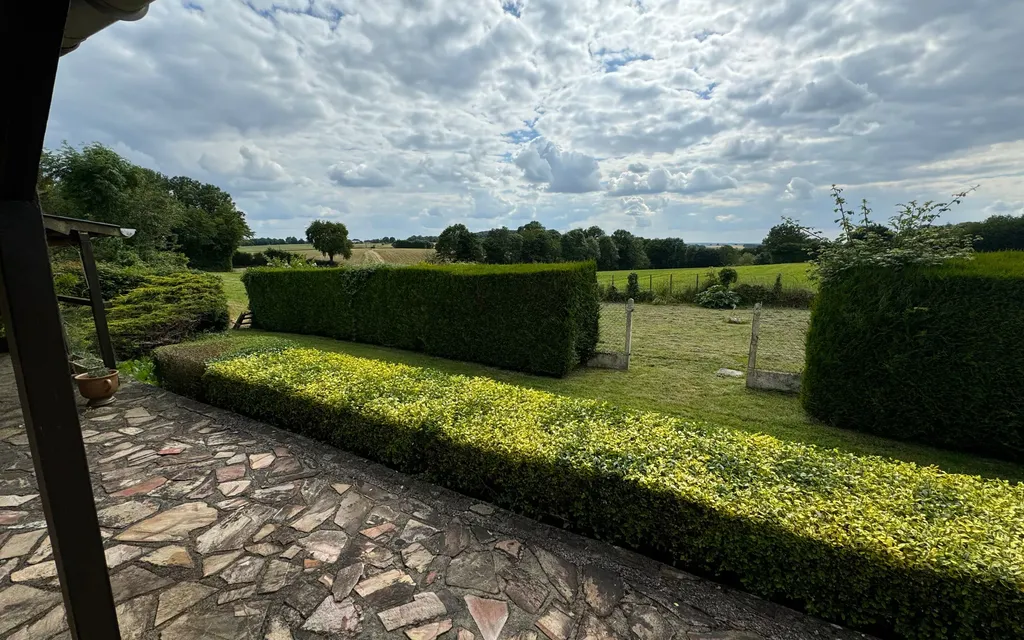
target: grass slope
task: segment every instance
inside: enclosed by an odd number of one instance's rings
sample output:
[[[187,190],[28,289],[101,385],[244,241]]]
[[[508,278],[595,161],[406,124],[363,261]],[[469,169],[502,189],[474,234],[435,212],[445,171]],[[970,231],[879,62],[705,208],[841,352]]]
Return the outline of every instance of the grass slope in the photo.
[[[810,265],[806,263],[791,263],[787,264],[755,265],[732,267],[737,270],[740,283],[772,285],[777,275],[781,273],[783,277],[783,286],[790,287],[817,288],[808,278]],[[673,287],[695,287],[698,275],[702,281],[709,268],[684,268],[682,269],[653,269],[637,271],[640,287],[645,290],[651,285],[655,288],[666,286],[671,274]],[[602,271],[598,273],[598,283],[605,284],[614,283],[620,290],[625,288],[630,270]],[[709,269],[717,272],[720,269]]]
[[[434,253],[433,249],[420,249],[394,248],[389,245],[372,245],[364,243],[354,245],[352,256],[349,260],[339,261],[347,265],[377,264],[381,263],[390,264],[415,264],[425,261]],[[238,250],[249,253],[259,253],[269,248],[298,253],[307,258],[318,259],[326,258],[319,252],[314,249],[311,244],[296,244],[267,245],[257,246],[242,246]]]

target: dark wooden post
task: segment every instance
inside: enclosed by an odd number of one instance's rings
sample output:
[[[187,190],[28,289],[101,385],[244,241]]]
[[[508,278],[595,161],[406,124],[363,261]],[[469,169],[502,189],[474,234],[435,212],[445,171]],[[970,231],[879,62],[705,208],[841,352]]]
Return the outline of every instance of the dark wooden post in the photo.
[[[117,365],[107,323],[101,288],[90,237],[86,232],[78,231],[77,235],[81,253],[83,266],[89,291],[89,298],[100,350],[105,366],[109,369],[115,369]]]
[[[35,2],[3,2],[0,11],[0,41],[5,62],[4,88],[6,98],[0,128],[0,301],[43,509],[46,517],[71,636],[79,640],[115,640],[120,638],[74,395],[69,375],[60,319],[49,260],[42,214],[34,192],[68,6],[68,0]]]

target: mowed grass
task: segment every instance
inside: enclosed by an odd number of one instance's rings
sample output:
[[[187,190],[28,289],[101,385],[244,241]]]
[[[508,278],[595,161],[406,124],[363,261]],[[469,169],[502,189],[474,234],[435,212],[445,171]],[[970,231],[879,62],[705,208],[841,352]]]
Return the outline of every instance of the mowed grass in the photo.
[[[571,396],[592,398],[631,408],[669,413],[724,428],[769,434],[784,440],[809,443],[862,455],[867,454],[937,466],[945,471],[1003,478],[1013,481],[1024,480],[1024,465],[973,456],[826,426],[809,419],[795,396],[746,389],[744,379],[716,377],[715,372],[722,367],[745,370],[750,338],[750,324],[728,324],[729,316],[749,320],[750,310],[718,311],[687,305],[637,305],[633,325],[633,353],[629,371],[581,369],[561,379],[541,377],[412,352],[315,336],[283,334],[303,346],[368,358],[433,368],[450,373],[479,376]],[[762,352],[775,354],[771,364],[785,369],[802,363],[803,332],[810,314],[804,310],[773,310],[772,324],[766,335],[773,336],[771,344],[763,344]],[[618,306],[608,305],[602,311],[602,349],[617,349],[624,338],[624,317]],[[248,305],[238,272],[221,274],[233,309],[242,309]]]
[[[783,285],[787,287],[816,289],[816,285],[809,279],[810,264],[804,263],[739,266],[733,267],[738,273],[738,283],[773,285],[778,273],[783,275]],[[698,276],[702,281],[709,270],[718,272],[719,268],[686,268],[684,269],[653,269],[636,271],[641,289],[645,290],[652,285],[656,289],[660,286],[667,286],[671,275],[673,288],[695,287]],[[598,282],[605,285],[614,283],[617,288],[624,290],[630,270],[602,271],[598,273]]]
[[[335,259],[340,263],[348,265],[379,264],[387,264],[402,265],[417,264],[429,259],[434,253],[434,249],[422,249],[394,248],[389,245],[359,243],[354,246],[351,258],[347,260]],[[269,248],[281,250],[299,254],[308,259],[326,259],[323,255],[309,244],[283,244],[279,245],[243,246],[238,250],[249,253],[259,253]]]

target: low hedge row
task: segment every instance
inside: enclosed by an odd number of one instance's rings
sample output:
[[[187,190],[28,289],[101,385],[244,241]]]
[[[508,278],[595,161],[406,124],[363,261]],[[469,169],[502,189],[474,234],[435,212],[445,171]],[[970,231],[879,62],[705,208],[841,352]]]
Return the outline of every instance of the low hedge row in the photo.
[[[388,346],[533,373],[562,376],[594,355],[598,338],[599,306],[596,294],[596,268],[593,262],[546,265],[428,265],[347,269],[252,268],[243,275],[253,315],[253,327],[274,331],[321,335],[347,340]]]
[[[234,335],[216,334],[189,342],[162,346],[153,350],[152,355],[156,374],[161,386],[173,392],[199,400],[205,400],[201,381],[208,365],[214,362],[256,353],[268,353],[296,346],[294,342],[288,339],[275,336],[246,334],[249,332],[234,332]]]
[[[935,267],[895,269],[869,268],[848,271],[840,280],[824,284],[812,312],[803,385],[803,404],[810,414],[833,425],[963,451],[972,451],[1013,460],[1024,459],[1024,276],[1024,252],[978,254],[974,259]]]
[[[226,330],[229,321],[227,303],[221,280],[217,276],[194,272],[183,272],[167,276],[146,276],[141,285],[113,299],[106,318],[117,359],[125,360],[140,356],[161,345],[178,343],[204,332]]]
[[[706,570],[738,577],[748,589],[761,595],[803,603],[809,612],[852,625],[886,627],[907,638],[1004,638],[1024,636],[1024,487],[872,457],[863,457],[688,422],[665,415],[620,410],[601,402],[564,397],[477,378],[311,350],[292,349],[225,360],[211,364],[200,382],[206,398],[215,405],[265,420],[410,472],[424,472],[432,481],[531,515],[555,516],[578,530]]]

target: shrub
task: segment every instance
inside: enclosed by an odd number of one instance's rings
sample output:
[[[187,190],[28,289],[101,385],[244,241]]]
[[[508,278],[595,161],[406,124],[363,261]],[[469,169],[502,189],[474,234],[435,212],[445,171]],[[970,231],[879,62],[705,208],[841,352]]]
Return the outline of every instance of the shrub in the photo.
[[[743,304],[767,303],[773,299],[773,291],[765,285],[740,283],[733,288],[733,292],[738,296]]]
[[[803,382],[803,403],[809,413],[833,425],[959,450],[973,451],[1014,460],[1024,460],[1024,340],[1024,255],[1017,253],[991,253],[939,266],[913,266],[897,269],[861,267],[823,285],[813,308],[807,344],[807,364]]]
[[[592,356],[597,347],[599,312],[596,290],[596,272],[594,263],[566,263],[554,265],[462,265],[323,269],[305,270],[258,268],[248,270],[243,277],[249,298],[255,327],[275,331],[312,334],[412,350],[455,359],[473,361],[516,370],[549,375],[563,375]]]
[[[232,260],[232,266],[235,268],[245,268],[255,266],[267,266],[267,258],[265,253],[255,253],[236,250],[233,255]]]
[[[632,298],[636,302],[640,296],[641,292],[639,286],[638,274],[635,272],[630,272],[627,277],[627,281],[626,298]]]
[[[701,306],[716,309],[729,309],[734,308],[740,304],[740,297],[737,293],[730,291],[723,285],[714,285],[696,295],[696,302]]]
[[[233,332],[233,335],[214,335],[201,339],[183,343],[163,346],[154,350],[152,354],[155,375],[161,386],[175,393],[199,400],[205,400],[201,383],[202,377],[210,363],[230,358],[259,353],[279,351],[296,345],[293,341],[281,337],[260,335],[244,335],[248,332]]]
[[[884,625],[907,638],[1006,638],[1024,635],[1024,558],[1019,529],[1024,501],[1024,486],[958,475],[875,457],[860,457],[756,434],[727,430],[658,414],[620,410],[599,401],[571,398],[476,378],[310,350],[287,350],[212,363],[201,382],[207,397],[218,406],[263,419],[413,473],[425,472],[432,481],[531,515],[549,515],[602,539],[652,552],[691,567],[736,576],[754,593],[803,603],[809,612],[853,625]]]
[[[113,299],[107,315],[109,328],[115,351],[119,359],[130,359],[146,353],[158,346],[180,342],[206,331],[217,331],[226,329],[228,322],[227,302],[220,278],[207,274],[186,272],[169,276],[148,276],[141,286]]]
[[[738,278],[738,272],[734,269],[730,267],[724,267],[718,273],[718,280],[720,284],[728,289],[733,284],[737,282]]]

